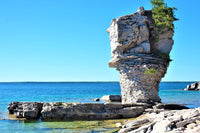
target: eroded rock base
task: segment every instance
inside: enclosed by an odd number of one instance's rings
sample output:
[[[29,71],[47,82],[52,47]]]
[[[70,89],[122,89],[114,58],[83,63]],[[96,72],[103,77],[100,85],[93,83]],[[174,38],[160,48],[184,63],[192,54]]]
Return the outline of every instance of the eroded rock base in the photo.
[[[132,60],[131,61],[123,62],[120,66],[120,82],[122,98],[122,103],[149,103],[151,104],[157,102],[161,102],[161,100],[158,94],[159,82],[160,84],[161,78],[165,75],[168,65],[169,65],[169,61],[162,60],[149,58],[145,57],[141,58]]]

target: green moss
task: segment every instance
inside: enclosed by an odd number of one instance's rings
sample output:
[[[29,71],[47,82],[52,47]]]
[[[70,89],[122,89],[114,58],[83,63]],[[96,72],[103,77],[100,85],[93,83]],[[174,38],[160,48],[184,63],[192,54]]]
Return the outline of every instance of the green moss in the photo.
[[[159,35],[156,35],[153,39],[154,44],[155,43],[159,42]]]
[[[154,68],[150,68],[152,69],[144,70],[144,74],[148,74],[153,75],[157,72],[156,71]]]
[[[104,133],[119,133],[117,132],[121,129],[119,128],[115,128],[117,129],[113,129],[106,132]]]
[[[61,102],[57,102],[56,101],[55,106],[60,106],[64,104]]]
[[[54,128],[56,130],[60,129],[65,130],[76,132],[82,132],[80,133],[91,132],[100,132],[113,133],[118,131],[120,129],[114,124],[119,123],[125,124],[124,123],[124,121],[130,119],[118,119],[114,120],[104,120],[96,121],[98,120],[90,121],[59,121],[53,122],[55,121],[51,121],[45,122],[47,121],[42,121],[41,125],[47,128],[51,128],[53,132]]]
[[[161,52],[157,49],[155,49],[154,52],[154,54],[163,59],[170,59],[170,57],[169,53],[165,53]]]

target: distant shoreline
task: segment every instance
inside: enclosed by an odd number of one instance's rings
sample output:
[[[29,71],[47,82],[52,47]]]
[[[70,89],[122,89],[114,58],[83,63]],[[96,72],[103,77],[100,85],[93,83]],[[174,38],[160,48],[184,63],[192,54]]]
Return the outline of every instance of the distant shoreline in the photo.
[[[1,83],[119,83],[119,81],[10,81],[8,82],[0,82]],[[199,82],[197,81],[161,81],[161,83],[181,83],[182,82],[186,83],[195,82]]]

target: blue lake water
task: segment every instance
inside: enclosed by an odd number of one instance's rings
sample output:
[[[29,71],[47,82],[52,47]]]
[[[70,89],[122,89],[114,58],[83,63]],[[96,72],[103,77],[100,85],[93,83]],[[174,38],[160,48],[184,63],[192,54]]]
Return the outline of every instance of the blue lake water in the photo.
[[[29,82],[24,83],[0,83],[0,118],[5,117],[6,113],[8,112],[7,109],[8,104],[13,101],[29,101],[52,102],[81,102],[79,103],[88,102],[92,102],[92,99],[96,98],[100,98],[104,95],[120,95],[120,86],[118,82],[65,82],[51,83],[47,82],[45,83]],[[163,103],[170,103],[185,104],[190,108],[200,107],[200,101],[199,97],[200,95],[200,91],[184,91],[180,89],[185,87],[193,82],[162,82],[160,85],[159,94],[161,98]],[[68,122],[53,123],[51,122],[47,123],[39,121],[33,121],[29,122],[8,120],[0,120],[0,132],[7,133],[19,132],[20,133],[25,132],[23,133],[34,132],[42,132],[40,133],[46,132],[50,133],[51,132],[78,132],[77,130],[69,129],[64,125]],[[56,123],[57,127],[54,127]]]

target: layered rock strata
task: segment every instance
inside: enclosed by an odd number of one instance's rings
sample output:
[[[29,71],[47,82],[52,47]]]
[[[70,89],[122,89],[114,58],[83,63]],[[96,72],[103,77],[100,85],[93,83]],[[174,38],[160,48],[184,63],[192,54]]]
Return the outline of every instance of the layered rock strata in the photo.
[[[142,114],[146,108],[150,106],[151,105],[145,104],[126,104],[96,103],[69,103],[57,102],[51,103],[31,102],[13,102],[9,104],[8,109],[10,114],[14,114],[17,118],[22,118],[33,119],[41,117],[44,120],[93,120],[106,119],[110,119],[129,118],[136,117]]]
[[[175,110],[165,110],[158,113],[159,112],[147,113],[145,114],[132,121],[129,121],[125,124],[127,125],[123,125],[121,130],[119,130],[119,133],[199,133],[200,131],[200,107],[195,109]]]
[[[8,107],[9,113],[10,114],[14,114],[17,118],[21,118],[34,119],[41,117],[40,116],[43,104],[44,103],[36,102],[11,102]]]
[[[140,7],[137,12],[132,14],[120,17],[112,20],[111,25],[106,32],[110,33],[111,53],[112,60],[109,63],[109,67],[116,68],[120,73],[120,82],[122,98],[122,103],[147,103],[162,102],[158,95],[159,88],[159,84],[162,78],[165,74],[170,61],[169,54],[172,48],[173,43],[174,43],[172,38],[174,31],[171,29],[163,29],[163,33],[158,35],[158,32],[154,30],[154,22],[152,18],[152,10],[146,10],[142,7]]]

